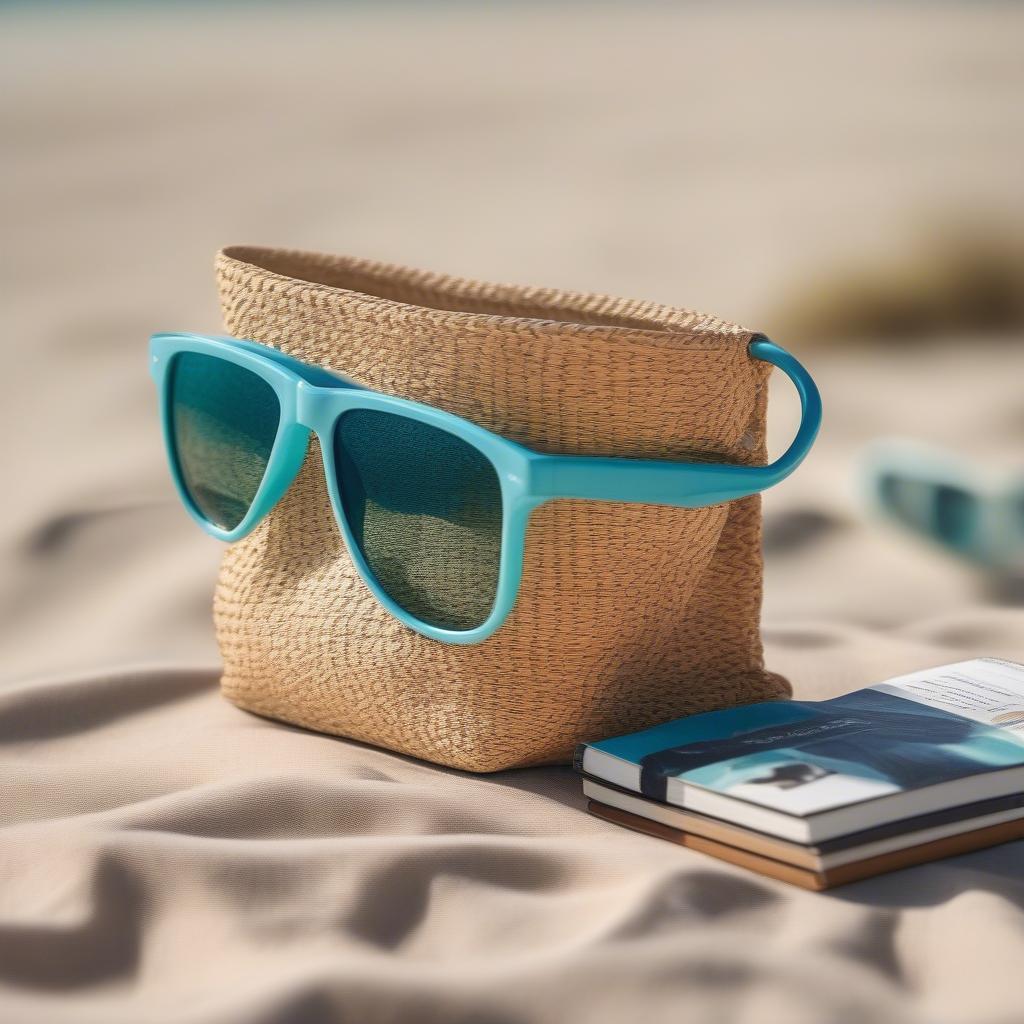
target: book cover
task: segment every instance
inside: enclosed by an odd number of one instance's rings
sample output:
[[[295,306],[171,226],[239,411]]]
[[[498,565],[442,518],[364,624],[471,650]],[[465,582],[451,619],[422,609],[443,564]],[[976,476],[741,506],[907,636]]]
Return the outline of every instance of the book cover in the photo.
[[[1024,666],[995,659],[977,659],[904,676],[824,702],[774,701],[693,716],[630,735],[586,745],[579,759],[585,771],[664,802],[672,780],[788,815],[804,817],[889,796],[1024,765]],[[605,769],[609,758],[618,762],[614,779]]]

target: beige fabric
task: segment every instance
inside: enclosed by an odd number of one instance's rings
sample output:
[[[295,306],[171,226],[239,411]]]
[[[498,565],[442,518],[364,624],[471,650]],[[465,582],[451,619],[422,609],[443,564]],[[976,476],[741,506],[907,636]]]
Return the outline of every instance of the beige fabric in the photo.
[[[220,328],[208,254],[229,237],[344,249],[505,279],[549,281],[698,303],[773,329],[768,312],[785,288],[847,258],[864,238],[899,241],[907,218],[977,199],[1004,213],[1020,202],[1023,5],[950,4],[926,21],[918,4],[793,4],[540,4],[318,4],[312,20],[293,4],[144,4],[21,6],[39,20],[22,28],[8,10],[0,33],[3,239],[0,432],[0,1022],[18,1024],[1018,1024],[1024,956],[1024,842],[817,895],[804,893],[586,817],[571,771],[557,766],[475,777],[251,716],[221,698],[210,604],[222,549],[183,513],[168,479],[145,362],[145,334],[156,328]],[[1018,468],[1024,448],[1024,344],[962,336],[947,348],[800,349],[829,403],[822,438],[800,472],[765,496],[765,658],[804,697],[831,696],[891,674],[978,653],[1024,659],[1022,596],[863,518],[853,484],[862,445],[878,433],[912,433]],[[769,419],[769,450],[779,452],[792,431],[790,395],[781,383]]]
[[[327,497],[320,454],[314,445],[294,486],[253,535],[227,549],[216,594],[215,615],[227,697],[249,710],[476,772],[569,760],[577,742],[643,727],[685,713],[783,695],[789,686],[763,669],[759,630],[761,571],[759,497],[702,510],[564,500],[548,503],[530,517],[520,597],[504,627],[478,646],[447,645],[422,637],[401,624],[371,596],[344,548]],[[750,333],[700,314],[604,297],[488,285],[348,258],[238,247],[219,255],[217,269],[226,326],[232,335],[271,344],[300,359],[341,371],[378,390],[438,406],[536,449],[548,452],[763,462],[766,367],[747,355]]]

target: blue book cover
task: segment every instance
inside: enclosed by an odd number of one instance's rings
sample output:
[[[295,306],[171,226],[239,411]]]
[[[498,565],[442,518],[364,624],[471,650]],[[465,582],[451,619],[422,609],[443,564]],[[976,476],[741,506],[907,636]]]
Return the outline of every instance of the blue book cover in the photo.
[[[672,779],[801,818],[885,796],[1024,765],[1024,666],[995,659],[977,659],[896,678],[831,700],[815,702],[780,700],[696,715],[639,732],[586,745],[580,755],[583,769],[664,802]],[[614,779],[608,774],[608,758],[592,757],[590,749],[617,760]]]

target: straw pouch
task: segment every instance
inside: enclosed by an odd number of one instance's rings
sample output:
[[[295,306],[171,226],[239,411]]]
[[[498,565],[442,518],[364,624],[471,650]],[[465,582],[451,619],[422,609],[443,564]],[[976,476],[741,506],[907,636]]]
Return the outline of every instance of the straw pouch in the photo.
[[[531,517],[518,602],[502,628],[478,645],[448,645],[414,633],[380,606],[356,573],[330,509],[316,440],[291,490],[251,535],[226,550],[213,608],[229,700],[256,713],[475,772],[570,761],[575,743],[639,729],[680,715],[787,695],[787,682],[764,669],[759,628],[762,579],[760,497],[702,509],[566,500],[543,504]],[[217,274],[226,330],[345,374],[377,390],[437,406],[542,452],[763,464],[767,365],[747,355],[751,332],[705,315],[649,303],[546,289],[493,285],[359,259],[236,246],[218,255]]]

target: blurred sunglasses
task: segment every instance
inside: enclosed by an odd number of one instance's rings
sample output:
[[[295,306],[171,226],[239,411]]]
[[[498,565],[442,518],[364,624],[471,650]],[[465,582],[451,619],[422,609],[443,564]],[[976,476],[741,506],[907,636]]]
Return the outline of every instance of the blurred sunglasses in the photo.
[[[996,569],[1024,568],[1024,477],[999,479],[991,477],[973,464],[941,450],[910,441],[888,440],[875,443],[868,451],[866,462],[867,483],[871,502],[883,515],[964,558]]]
[[[757,467],[617,458],[563,456],[538,453],[440,409],[376,392],[323,368],[304,364],[274,349],[247,341],[175,333],[155,334],[150,343],[151,371],[159,389],[164,436],[174,482],[188,511],[210,535],[229,542],[246,537],[278,502],[303,464],[311,433],[318,437],[331,504],[345,542],[362,579],[384,607],[408,627],[436,640],[467,644],[482,641],[501,626],[514,605],[521,578],[526,528],[531,511],[547,500],[567,498],[702,508],[755,494],[785,479],[805,457],[819,429],[821,401],[813,380],[793,357],[767,339],[754,340],[749,355],[781,368],[792,380],[801,399],[802,421],[792,446],[772,465]]]

